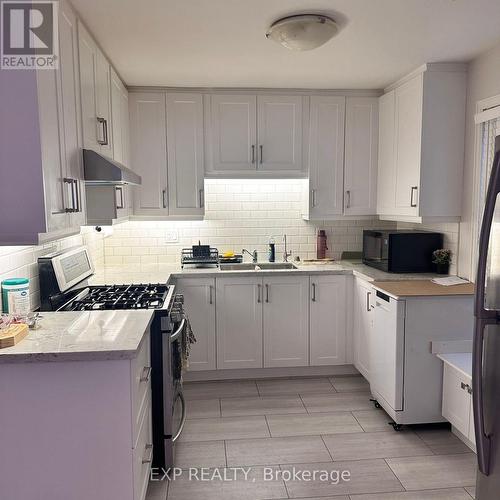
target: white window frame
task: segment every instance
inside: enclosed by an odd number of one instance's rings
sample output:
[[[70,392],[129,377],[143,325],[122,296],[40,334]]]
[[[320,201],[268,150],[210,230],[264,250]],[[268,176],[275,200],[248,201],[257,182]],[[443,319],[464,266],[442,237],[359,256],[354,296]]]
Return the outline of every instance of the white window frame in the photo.
[[[475,281],[477,264],[478,253],[477,242],[479,238],[480,226],[479,218],[483,208],[479,206],[480,201],[482,197],[480,192],[481,186],[482,139],[482,124],[487,121],[500,117],[500,94],[492,97],[481,100],[476,103],[476,113],[474,117],[475,125],[474,160],[474,182],[472,210],[472,227],[470,244],[472,249],[470,267],[471,271],[470,276],[471,281]]]

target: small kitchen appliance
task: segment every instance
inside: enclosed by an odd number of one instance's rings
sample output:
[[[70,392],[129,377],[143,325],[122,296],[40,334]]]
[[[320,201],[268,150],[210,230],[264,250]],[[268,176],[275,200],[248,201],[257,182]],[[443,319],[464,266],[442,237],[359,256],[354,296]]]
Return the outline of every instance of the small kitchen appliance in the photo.
[[[151,356],[151,381],[153,437],[153,467],[166,468],[174,466],[175,444],[181,433],[186,419],[186,405],[182,388],[182,355],[187,323],[183,308],[184,296],[175,293],[175,285],[165,283],[104,285],[89,285],[88,280],[95,272],[87,247],[82,246],[44,256],[38,259],[40,281],[41,311],[82,311],[117,310],[117,319],[120,310],[152,310],[152,320],[150,324]]]
[[[443,247],[443,237],[442,233],[412,230],[363,230],[363,247],[362,260],[364,264],[386,272],[401,273],[433,273],[432,252]]]

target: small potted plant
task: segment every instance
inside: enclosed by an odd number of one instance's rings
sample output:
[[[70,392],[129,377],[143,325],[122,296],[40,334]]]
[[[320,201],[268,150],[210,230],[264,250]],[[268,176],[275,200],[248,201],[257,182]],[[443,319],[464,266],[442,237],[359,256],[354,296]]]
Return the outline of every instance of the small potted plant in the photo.
[[[432,261],[435,265],[436,273],[439,274],[449,274],[449,269],[451,261],[452,252],[448,249],[438,249],[433,252],[433,256]]]

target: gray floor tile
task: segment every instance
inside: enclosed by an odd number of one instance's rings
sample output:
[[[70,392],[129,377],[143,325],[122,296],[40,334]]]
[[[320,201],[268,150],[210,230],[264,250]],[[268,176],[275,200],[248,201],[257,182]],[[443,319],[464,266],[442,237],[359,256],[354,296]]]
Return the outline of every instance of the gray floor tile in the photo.
[[[306,413],[306,410],[299,396],[268,396],[264,397],[230,398],[221,400],[222,410],[222,416],[235,416],[256,415],[279,414],[283,414]]]
[[[338,377],[332,377],[329,379],[332,384],[337,392],[344,392],[367,391],[371,390],[369,384],[365,378],[361,376],[340,376]]]
[[[309,435],[332,434],[345,433],[364,432],[350,412],[339,412],[337,413],[310,414],[304,415],[272,415],[266,417],[272,437]]]
[[[260,438],[265,437],[270,437],[269,431],[264,416],[251,416],[247,417],[236,417],[214,418],[187,420],[179,441],[185,442],[208,441],[230,439]]]
[[[377,494],[355,495],[351,495],[351,500],[470,500],[470,497],[463,488],[453,488],[451,489],[444,489],[412,492],[390,493]]]
[[[313,464],[299,464],[293,466],[296,471],[319,471],[324,470],[339,474],[349,470],[350,476],[348,481],[339,480],[337,485],[332,479],[324,480],[317,479],[309,481],[299,480],[286,481],[286,485],[290,498],[309,498],[340,495],[346,495],[360,493],[376,493],[402,491],[402,487],[384,460],[363,460],[359,461],[353,461]],[[282,466],[282,470],[291,470],[292,466]]]
[[[367,432],[377,432],[381,431],[394,432],[394,429],[388,423],[393,421],[390,416],[382,409],[375,409],[373,410],[369,410],[353,411],[352,413],[356,419],[363,429]]]
[[[411,432],[394,432],[390,433],[382,432],[374,432],[372,433],[364,433],[323,436],[324,441],[334,460],[354,460],[367,459],[432,455],[432,451],[422,441],[418,436]]]
[[[259,392],[261,396],[267,396],[285,394],[302,394],[321,393],[334,393],[335,390],[327,378],[304,378],[302,379],[280,379],[258,380],[257,385]]]
[[[147,492],[146,496],[146,500],[166,500],[169,483],[168,480],[165,479],[161,481],[150,481]]]
[[[476,473],[476,458],[474,454],[460,454],[456,455],[447,455],[405,458],[397,458],[387,459],[388,464],[406,489],[411,490],[433,489],[471,486],[475,483]]]
[[[192,399],[187,402],[187,419],[203,418],[220,417],[220,403],[219,399]]]
[[[414,431],[432,450],[437,455],[467,453],[472,453],[472,451],[457,437],[448,429],[424,428],[416,428]]]
[[[185,383],[183,388],[185,397],[189,400],[194,399],[209,399],[233,397],[258,396],[257,387],[255,381],[244,381],[224,381],[202,382],[191,382]]]
[[[172,482],[169,488],[168,497],[169,500],[253,500],[284,499],[288,498],[285,486],[283,480],[266,480],[263,467],[252,468],[247,480],[245,480],[242,472],[238,473],[236,481],[232,480],[223,480],[215,479],[207,481],[203,481],[190,479],[187,473],[182,475]],[[224,474],[224,470],[219,470],[219,474]],[[232,470],[227,471],[232,478]]]
[[[370,401],[370,393],[364,392],[358,393],[342,393],[318,395],[313,395],[301,396],[306,408],[309,413],[317,412],[347,411],[364,410],[372,409],[373,405]]]
[[[181,442],[177,443],[175,453],[175,463],[176,467],[184,468],[197,467],[226,467],[226,458],[224,441],[209,441],[207,442]]]
[[[331,461],[331,457],[320,436],[313,436],[297,437],[272,438],[262,439],[244,440],[226,441],[227,458],[229,467],[234,466],[261,465],[278,464],[325,462]]]
[[[476,487],[474,486],[468,486],[470,487],[466,487],[465,489],[472,498],[475,498],[476,494]]]

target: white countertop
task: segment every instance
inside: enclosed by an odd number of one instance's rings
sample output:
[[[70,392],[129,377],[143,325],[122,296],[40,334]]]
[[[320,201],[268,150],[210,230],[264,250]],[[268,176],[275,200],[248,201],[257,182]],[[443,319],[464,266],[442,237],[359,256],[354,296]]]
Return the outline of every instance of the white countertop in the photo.
[[[464,375],[469,378],[472,378],[472,353],[448,353],[446,354],[438,354],[437,357],[447,364],[460,371]]]
[[[153,314],[152,310],[121,310],[117,311],[59,312],[44,312],[36,330],[30,330],[27,337],[13,347],[0,349],[0,363],[16,362],[65,361],[115,359],[127,359],[135,357],[145,333],[148,329]]]

